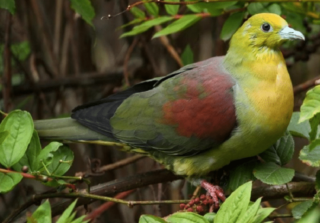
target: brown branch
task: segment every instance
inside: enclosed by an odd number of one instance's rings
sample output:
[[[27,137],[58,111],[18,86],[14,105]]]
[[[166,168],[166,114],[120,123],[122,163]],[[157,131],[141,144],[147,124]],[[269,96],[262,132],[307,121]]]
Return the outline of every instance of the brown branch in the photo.
[[[92,211],[91,213],[86,216],[84,220],[88,220],[92,221],[99,216],[105,211],[112,207],[115,203],[116,202],[106,202],[97,208]],[[128,191],[122,192],[118,194],[113,198],[119,199],[123,199],[130,195],[130,194],[134,192],[134,190],[132,190]]]
[[[320,76],[318,76],[314,78],[305,82],[294,87],[294,94],[296,95],[302,92],[306,91],[310,88],[315,86],[319,84]]]
[[[180,176],[176,176],[166,169],[162,170],[153,171],[132,176],[102,184],[91,187],[90,194],[102,196],[113,196],[121,192],[143,187],[147,185],[172,181],[183,178]],[[266,185],[261,187],[253,188],[251,198],[253,201],[262,196],[264,200],[279,198],[281,198],[288,194],[288,191],[285,185],[275,186],[270,186]],[[8,222],[13,221],[15,217],[33,204],[41,202],[41,200],[53,197],[68,197],[68,193],[64,193],[48,194],[45,193],[41,194],[34,194],[25,204],[14,210],[14,212],[10,214],[4,222]],[[315,182],[292,182],[287,184],[294,196],[306,197],[308,196],[312,197],[315,193]],[[63,200],[52,205],[52,215],[54,216],[62,213],[70,204],[70,200]],[[90,204],[94,201],[93,199],[81,198],[80,196],[77,206]],[[79,194],[86,193],[86,188],[77,192]]]
[[[178,64],[181,68],[183,65],[182,61],[179,55],[173,46],[171,45],[167,36],[161,36],[159,37],[161,42],[166,48],[169,53]],[[155,26],[156,31],[158,31],[158,33],[161,29],[161,27],[159,26]]]
[[[123,78],[123,73],[120,71],[114,71],[116,72],[104,73],[85,73],[76,78],[72,77],[63,77],[51,80],[43,81],[38,82],[33,84],[29,83],[25,83],[22,85],[14,86],[12,89],[14,95],[16,96],[35,93],[40,91],[44,92],[48,92],[63,88],[72,88],[82,86],[92,86],[103,85],[107,83],[109,84],[120,85]]]
[[[158,170],[139,174],[120,179],[105,183],[94,186],[90,188],[90,194],[105,196],[113,196],[116,194],[126,191],[146,186],[152,184],[156,184],[162,182],[167,182],[176,180],[181,178],[180,176],[176,176],[171,172],[167,170]],[[57,193],[53,195],[51,190],[50,194],[45,193],[41,194],[35,194],[21,206],[16,209],[8,216],[4,222],[11,222],[20,214],[26,209],[32,205],[40,202],[44,199],[55,197],[67,197],[66,193]],[[52,216],[60,214],[70,205],[71,201],[69,200],[63,200],[52,205]],[[89,204],[95,200],[83,198],[79,198],[77,205],[78,206]],[[86,193],[86,189],[77,191],[79,193]],[[25,217],[23,217],[22,222],[25,222]]]
[[[11,101],[10,97],[12,88],[11,83],[12,76],[11,65],[11,52],[10,47],[11,29],[12,17],[10,13],[11,12],[5,12],[7,13],[6,20],[5,35],[4,54],[4,66],[3,85],[3,93],[4,107],[4,111],[9,111],[11,107]]]
[[[272,199],[281,198],[289,194],[286,185],[277,185],[271,186],[265,185],[267,186],[262,186],[255,188],[253,188],[251,196],[251,200],[255,200],[263,196],[263,200],[268,200]],[[295,197],[304,197],[308,196],[312,197],[315,193],[315,183],[311,182],[291,182],[287,184],[289,189]]]
[[[124,166],[134,162],[143,158],[145,158],[148,156],[140,155],[135,155],[127,158],[114,163],[100,167],[96,172],[103,172],[113,170]]]
[[[40,30],[39,30],[43,35],[42,41],[44,49],[44,52],[48,53],[46,54],[47,58],[49,61],[49,65],[51,70],[55,77],[58,77],[59,73],[59,67],[57,62],[57,58],[55,56],[51,47],[52,44],[51,44],[50,40],[52,40],[51,36],[46,28],[45,23],[44,24],[45,19],[43,18],[43,14],[41,13],[39,5],[39,1],[35,0],[31,0],[31,7],[34,14]]]
[[[124,78],[127,86],[130,86],[129,76],[128,67],[128,63],[131,55],[134,49],[138,43],[140,38],[136,37],[128,49],[126,54],[125,57],[123,66],[124,68]]]
[[[47,182],[53,181],[54,179],[54,178],[46,176],[47,175],[34,175],[27,173],[19,172],[12,170],[8,169],[4,169],[0,168],[0,172],[3,173],[14,173],[21,174],[23,177],[24,178],[36,180]],[[75,185],[67,183],[63,185],[73,190],[77,190],[76,189]],[[68,178],[70,177],[58,176],[55,178]],[[73,178],[75,177],[71,177],[69,178]],[[78,180],[80,181],[80,177]]]

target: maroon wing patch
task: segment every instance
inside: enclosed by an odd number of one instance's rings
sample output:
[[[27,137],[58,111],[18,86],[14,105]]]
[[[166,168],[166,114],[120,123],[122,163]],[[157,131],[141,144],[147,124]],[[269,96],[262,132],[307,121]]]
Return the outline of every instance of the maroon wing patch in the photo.
[[[216,60],[212,62],[205,61],[198,64],[198,69],[195,69],[183,76],[180,80],[180,85],[175,87],[174,91],[179,92],[180,97],[163,105],[163,111],[164,113],[163,120],[165,124],[169,124],[175,126],[176,130],[180,135],[188,137],[194,136],[205,139],[210,138],[217,142],[223,143],[222,142],[229,138],[230,134],[237,124],[236,119],[235,108],[232,88],[235,82],[230,75],[222,71],[218,64],[219,60]]]

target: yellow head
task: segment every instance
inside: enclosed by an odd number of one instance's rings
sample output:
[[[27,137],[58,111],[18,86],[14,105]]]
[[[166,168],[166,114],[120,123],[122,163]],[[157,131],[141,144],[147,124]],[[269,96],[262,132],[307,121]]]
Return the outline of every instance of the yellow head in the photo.
[[[235,47],[238,45],[246,45],[252,47],[257,47],[262,48],[267,47],[271,49],[276,49],[286,40],[296,39],[300,39],[304,40],[304,37],[302,33],[291,28],[289,28],[288,23],[281,17],[275,14],[267,13],[260,13],[262,14],[257,14],[248,19],[242,26],[234,35],[231,40],[230,48]]]

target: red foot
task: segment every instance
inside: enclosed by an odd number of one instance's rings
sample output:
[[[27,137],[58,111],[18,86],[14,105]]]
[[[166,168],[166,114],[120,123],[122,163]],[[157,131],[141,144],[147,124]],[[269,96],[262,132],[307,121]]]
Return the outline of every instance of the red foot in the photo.
[[[219,207],[219,198],[222,202],[226,199],[222,188],[218,186],[213,185],[210,183],[204,180],[202,180],[201,183],[201,185],[207,192],[212,198],[213,202],[214,202],[212,207],[213,207],[213,210],[217,210]],[[210,208],[210,212],[211,210],[212,208]]]

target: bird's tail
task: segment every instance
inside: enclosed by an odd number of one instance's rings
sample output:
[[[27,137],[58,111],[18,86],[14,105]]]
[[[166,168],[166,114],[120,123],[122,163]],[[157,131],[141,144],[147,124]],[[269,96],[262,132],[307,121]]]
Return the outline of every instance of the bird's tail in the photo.
[[[40,137],[45,139],[52,140],[66,141],[77,142],[81,142],[88,141],[89,143],[92,141],[105,141],[114,142],[114,140],[99,133],[93,131],[85,127],[80,124],[75,120],[69,117],[70,118],[62,118],[42,120],[38,120],[34,122],[36,129]]]
[[[43,139],[52,140],[62,141],[66,143],[85,143],[105,145],[110,146],[114,146],[118,147],[121,151],[132,152],[137,153],[145,155],[149,155],[147,152],[139,148],[132,147],[124,143],[119,142],[113,139],[91,130],[85,127],[80,124],[75,120],[71,118],[59,118],[57,119],[38,120],[34,121],[35,128],[38,133],[39,137]]]

